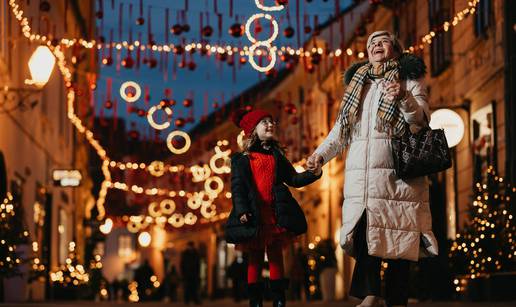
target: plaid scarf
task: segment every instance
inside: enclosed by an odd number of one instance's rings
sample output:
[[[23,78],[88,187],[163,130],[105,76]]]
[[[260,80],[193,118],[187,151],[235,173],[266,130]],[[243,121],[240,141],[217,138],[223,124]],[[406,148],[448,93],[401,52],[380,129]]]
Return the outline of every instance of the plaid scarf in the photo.
[[[340,120],[341,126],[340,136],[343,140],[343,146],[348,145],[351,139],[351,131],[357,131],[358,114],[361,103],[361,97],[363,90],[363,86],[367,78],[372,79],[383,78],[387,81],[399,81],[399,63],[395,60],[389,60],[375,69],[372,64],[369,63],[359,68],[346,88],[337,120]],[[385,95],[382,91],[380,98],[376,120],[375,129],[380,132],[386,132],[390,135],[399,135],[403,133],[405,128],[405,122],[402,114],[398,106],[398,100],[390,102],[385,99]]]

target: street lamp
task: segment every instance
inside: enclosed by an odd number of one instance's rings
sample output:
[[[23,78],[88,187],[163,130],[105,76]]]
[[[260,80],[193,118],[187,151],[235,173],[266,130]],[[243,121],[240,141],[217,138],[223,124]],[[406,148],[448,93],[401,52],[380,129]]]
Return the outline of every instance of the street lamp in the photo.
[[[17,109],[26,110],[26,107],[34,108],[38,101],[37,99],[27,101],[32,95],[40,93],[48,81],[55,65],[56,60],[49,48],[45,46],[39,46],[32,54],[28,62],[29,70],[31,75],[31,79],[26,79],[25,84],[33,86],[29,88],[16,88],[5,86],[0,91],[0,113],[8,113]]]

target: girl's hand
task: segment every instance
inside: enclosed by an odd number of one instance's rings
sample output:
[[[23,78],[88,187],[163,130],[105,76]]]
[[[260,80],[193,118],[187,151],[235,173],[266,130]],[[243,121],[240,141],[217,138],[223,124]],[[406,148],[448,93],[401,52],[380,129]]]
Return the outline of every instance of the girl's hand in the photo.
[[[241,215],[240,217],[240,221],[243,225],[244,224],[248,222],[248,215],[250,216],[249,214],[245,213]]]

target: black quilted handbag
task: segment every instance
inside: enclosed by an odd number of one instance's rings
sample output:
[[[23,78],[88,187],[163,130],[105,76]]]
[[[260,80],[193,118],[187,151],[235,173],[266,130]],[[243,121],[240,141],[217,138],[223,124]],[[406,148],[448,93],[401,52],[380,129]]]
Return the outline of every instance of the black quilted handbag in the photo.
[[[448,169],[452,165],[450,152],[444,132],[441,128],[433,130],[429,127],[424,127],[419,132],[412,134],[407,126],[406,132],[401,136],[392,138],[391,143],[396,175],[402,179],[408,179],[427,175]]]

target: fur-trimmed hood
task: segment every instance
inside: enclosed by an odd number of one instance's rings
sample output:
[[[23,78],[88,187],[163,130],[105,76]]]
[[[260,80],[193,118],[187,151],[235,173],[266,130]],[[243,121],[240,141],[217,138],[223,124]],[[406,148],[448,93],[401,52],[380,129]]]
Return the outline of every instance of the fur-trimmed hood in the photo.
[[[403,53],[398,59],[400,66],[400,79],[403,80],[411,79],[413,80],[418,79],[422,77],[426,74],[426,66],[424,62],[421,58],[410,53]],[[344,75],[344,82],[347,86],[352,79],[356,71],[361,67],[370,62],[366,61],[363,61],[352,64],[345,72]]]

